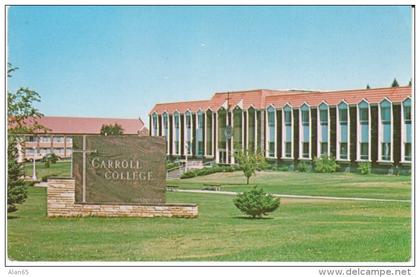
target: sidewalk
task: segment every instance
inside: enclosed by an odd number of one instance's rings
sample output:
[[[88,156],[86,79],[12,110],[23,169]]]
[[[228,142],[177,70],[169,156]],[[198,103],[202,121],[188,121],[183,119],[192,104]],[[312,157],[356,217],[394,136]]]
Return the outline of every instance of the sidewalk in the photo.
[[[276,194],[271,194],[274,196],[284,198],[289,198],[310,199],[333,200],[339,200],[362,201],[366,201],[389,202],[396,202],[409,203],[412,201],[410,200],[388,199],[367,198],[351,197],[340,197],[324,196],[320,196],[298,195]],[[190,189],[192,190],[184,189],[178,189],[174,191],[177,192],[200,193],[220,194],[227,195],[235,195],[239,194],[237,192],[223,191],[214,191],[200,190],[196,190]]]

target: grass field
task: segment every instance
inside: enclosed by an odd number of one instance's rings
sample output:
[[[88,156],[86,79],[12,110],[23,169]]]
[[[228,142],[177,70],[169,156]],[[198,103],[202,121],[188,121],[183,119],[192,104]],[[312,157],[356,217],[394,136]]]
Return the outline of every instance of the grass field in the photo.
[[[352,173],[335,173],[331,174],[313,173],[287,172],[258,172],[257,175],[251,178],[250,185],[246,185],[246,180],[242,172],[238,171],[231,173],[218,173],[206,176],[202,176],[189,179],[168,180],[168,184],[173,185],[177,185],[181,188],[186,189],[202,189],[204,184],[222,184],[221,190],[240,192],[248,190],[255,185],[262,187],[265,191],[273,193],[284,194],[324,196],[359,197],[369,198],[411,200],[411,176],[378,175],[374,174],[368,175],[363,175]]]
[[[43,162],[36,162],[36,174],[38,179],[40,179],[45,176],[49,176],[54,175],[64,177],[69,177],[71,172],[70,171],[71,166],[70,161],[58,161],[58,162],[54,164],[50,164],[50,168],[46,168]],[[25,163],[24,168],[25,176],[32,176],[33,172],[32,171],[33,165],[29,162],[30,163]]]
[[[27,202],[20,206],[18,212],[11,214],[8,220],[8,256],[11,260],[30,261],[236,261],[343,261],[360,262],[364,261],[401,262],[410,260],[411,230],[411,203],[391,202],[282,199],[280,208],[265,219],[251,220],[245,217],[234,207],[231,196],[221,195],[173,192],[167,192],[167,202],[199,203],[199,217],[195,219],[169,218],[46,218],[46,189],[30,187]],[[263,184],[266,190],[282,193],[292,193],[355,196],[408,199],[410,194],[409,177],[379,176],[363,176],[352,174],[327,174],[275,173],[269,172],[259,175],[253,182]],[[203,182],[214,182],[223,183],[223,189],[241,191],[250,187],[239,185],[245,181],[237,172],[220,175],[212,175],[188,180],[170,181],[184,187],[201,187]]]

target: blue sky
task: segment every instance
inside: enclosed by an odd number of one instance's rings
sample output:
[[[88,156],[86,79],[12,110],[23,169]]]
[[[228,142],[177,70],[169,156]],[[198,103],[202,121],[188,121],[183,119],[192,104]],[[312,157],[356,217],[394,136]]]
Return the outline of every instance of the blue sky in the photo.
[[[228,91],[258,88],[278,89],[283,88],[317,89],[326,90],[362,88],[368,83],[373,87],[382,87],[390,85],[395,76],[402,86],[408,83],[412,75],[412,15],[409,7],[183,7],[11,7],[8,11],[8,61],[20,68],[9,81],[9,89],[14,90],[21,86],[30,87],[40,93],[43,101],[36,106],[46,115],[57,115],[147,118],[147,113],[155,103],[187,100],[208,99],[216,91]]]

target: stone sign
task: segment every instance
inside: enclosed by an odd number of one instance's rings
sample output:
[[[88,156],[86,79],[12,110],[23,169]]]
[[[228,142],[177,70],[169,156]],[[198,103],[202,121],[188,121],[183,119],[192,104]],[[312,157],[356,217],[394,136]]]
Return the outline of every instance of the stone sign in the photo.
[[[75,202],[93,204],[160,204],[165,203],[165,188],[166,168],[165,164],[166,150],[166,144],[163,137],[113,136],[76,136],[73,140],[73,175],[75,179]]]

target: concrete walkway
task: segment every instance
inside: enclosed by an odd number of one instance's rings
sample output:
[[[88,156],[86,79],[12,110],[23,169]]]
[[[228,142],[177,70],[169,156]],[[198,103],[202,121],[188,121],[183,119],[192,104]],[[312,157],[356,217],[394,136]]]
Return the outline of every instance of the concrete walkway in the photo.
[[[362,201],[366,201],[389,202],[400,202],[409,203],[412,201],[410,200],[388,199],[365,198],[351,197],[340,197],[320,196],[316,196],[298,195],[276,194],[271,194],[274,196],[283,198],[287,198],[310,199],[333,200],[339,200]],[[190,189],[192,190],[184,189],[178,189],[174,191],[177,192],[200,193],[218,194],[227,195],[234,195],[238,194],[237,192],[223,191],[216,191],[200,190],[196,190]]]

